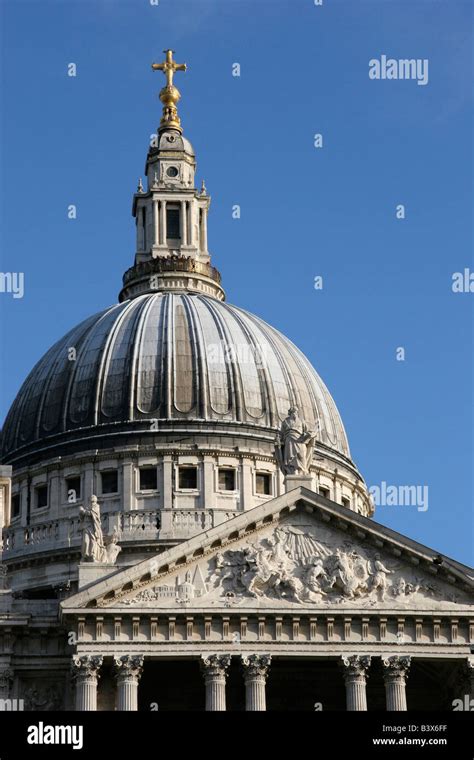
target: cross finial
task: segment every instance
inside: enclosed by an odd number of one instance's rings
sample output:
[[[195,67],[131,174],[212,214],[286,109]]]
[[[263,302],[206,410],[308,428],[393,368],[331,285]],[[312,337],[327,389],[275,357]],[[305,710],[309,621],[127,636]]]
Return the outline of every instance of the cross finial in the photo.
[[[167,129],[175,129],[182,133],[180,121],[177,111],[177,104],[181,96],[179,91],[173,83],[173,78],[176,71],[186,71],[187,67],[186,64],[178,64],[173,59],[173,50],[169,49],[164,51],[166,58],[163,63],[152,63],[152,69],[161,71],[165,74],[167,83],[165,87],[161,90],[159,97],[163,104],[163,116],[160,123],[160,131]]]
[[[159,70],[163,71],[167,79],[167,86],[169,87],[173,86],[173,76],[176,71],[186,71],[187,67],[186,64],[177,64],[173,59],[173,54],[175,51],[170,49],[162,51],[166,54],[166,60],[162,63],[152,63],[152,70]]]

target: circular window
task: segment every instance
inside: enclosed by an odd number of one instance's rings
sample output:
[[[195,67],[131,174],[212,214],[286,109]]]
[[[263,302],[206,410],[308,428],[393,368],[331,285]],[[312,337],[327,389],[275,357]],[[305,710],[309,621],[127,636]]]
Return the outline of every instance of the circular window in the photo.
[[[179,173],[177,167],[171,166],[167,169],[167,176],[170,177],[177,177]]]

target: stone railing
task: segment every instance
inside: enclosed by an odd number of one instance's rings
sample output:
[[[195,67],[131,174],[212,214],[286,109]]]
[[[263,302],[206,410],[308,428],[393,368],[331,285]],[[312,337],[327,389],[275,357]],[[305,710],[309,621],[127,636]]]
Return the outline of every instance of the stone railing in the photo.
[[[140,510],[125,512],[113,512],[106,515],[107,521],[107,528],[104,523],[104,532],[111,534],[115,528],[119,535],[119,541],[171,539],[176,538],[187,538],[209,529],[239,514],[239,512],[213,509],[203,510],[191,509],[187,510],[171,509],[161,510]]]
[[[102,514],[102,524],[104,535],[110,535],[116,530],[119,542],[152,541],[167,539],[185,539],[196,535],[240,514],[238,511],[231,511],[214,509],[204,510],[183,510],[166,509],[158,510],[115,511]],[[79,548],[81,541],[83,523],[77,515],[48,521],[28,526],[11,526],[3,530],[3,558],[7,560],[14,557],[40,552],[49,552],[70,547]]]
[[[79,544],[81,539],[82,525],[79,517],[60,518],[28,526],[9,527],[3,530],[3,554],[5,559],[14,555],[25,554],[40,551],[45,551],[55,548],[65,548]]]
[[[174,255],[170,256],[157,258],[137,264],[126,271],[123,277],[123,287],[127,286],[134,279],[149,275],[170,272],[177,272],[193,274],[200,274],[209,278],[221,285],[221,276],[218,270],[209,264],[197,261],[190,257]]]

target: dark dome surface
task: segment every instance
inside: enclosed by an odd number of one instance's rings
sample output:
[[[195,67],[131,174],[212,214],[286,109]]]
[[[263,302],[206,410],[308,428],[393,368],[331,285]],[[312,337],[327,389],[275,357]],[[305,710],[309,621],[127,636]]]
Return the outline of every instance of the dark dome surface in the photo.
[[[282,334],[257,317],[239,308],[200,294],[159,292],[142,295],[111,307],[83,321],[55,344],[36,365],[22,386],[7,417],[3,432],[3,455],[6,459],[18,450],[71,431],[139,420],[192,420],[239,423],[256,428],[278,428],[290,405],[297,405],[308,426],[318,425],[318,440],[346,457],[350,456],[346,434],[336,406],[326,387],[304,355]],[[76,360],[70,360],[71,348],[76,351]]]

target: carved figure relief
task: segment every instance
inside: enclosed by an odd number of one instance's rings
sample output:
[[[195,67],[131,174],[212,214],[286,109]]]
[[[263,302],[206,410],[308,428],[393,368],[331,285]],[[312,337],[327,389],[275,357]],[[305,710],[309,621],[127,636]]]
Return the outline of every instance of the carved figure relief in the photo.
[[[359,545],[334,529],[316,524],[301,514],[264,531],[252,539],[243,539],[232,549],[218,551],[207,559],[197,563],[184,576],[178,575],[166,585],[149,587],[139,592],[134,598],[124,600],[124,604],[136,605],[160,600],[165,605],[183,601],[198,607],[212,605],[252,606],[252,602],[260,607],[294,605],[332,605],[372,607],[385,603],[391,607],[418,606],[428,603],[430,607],[456,602],[463,603],[462,595],[444,584],[435,582],[430,577],[400,561],[382,555],[370,546]]]
[[[62,699],[59,689],[53,685],[41,685],[33,684],[24,691],[25,711],[55,711],[61,709]]]

